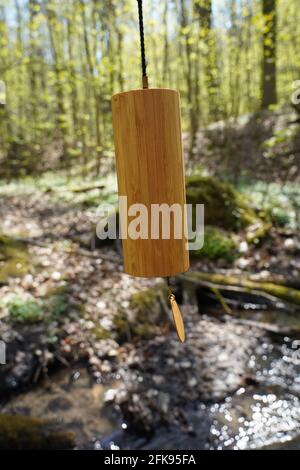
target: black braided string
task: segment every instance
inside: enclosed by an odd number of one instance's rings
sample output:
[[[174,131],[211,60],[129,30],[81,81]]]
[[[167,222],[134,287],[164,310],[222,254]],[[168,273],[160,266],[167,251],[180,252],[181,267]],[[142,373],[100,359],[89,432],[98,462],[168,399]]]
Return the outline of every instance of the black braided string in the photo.
[[[145,53],[144,33],[143,16],[143,7],[142,0],[137,0],[138,4],[139,23],[140,37],[141,58],[142,74],[143,77],[147,77],[147,70],[146,72],[147,65]]]

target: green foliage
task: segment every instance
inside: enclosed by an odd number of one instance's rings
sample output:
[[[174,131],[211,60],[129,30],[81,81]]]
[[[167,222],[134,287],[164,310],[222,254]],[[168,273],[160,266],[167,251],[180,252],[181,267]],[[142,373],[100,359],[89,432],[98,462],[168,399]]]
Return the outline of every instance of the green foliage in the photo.
[[[211,260],[223,259],[227,261],[232,261],[237,255],[237,248],[235,243],[231,235],[223,230],[214,227],[209,226],[205,227],[204,240],[204,244],[202,248],[192,253],[193,256],[201,258],[205,258]]]
[[[62,315],[66,312],[68,305],[67,298],[66,294],[62,293],[58,293],[45,298],[43,304],[44,308],[52,320],[56,319],[60,319]]]
[[[274,134],[269,139],[265,140],[263,144],[264,152],[264,156],[268,158],[276,157],[276,151],[279,147],[279,149],[284,149],[288,146],[293,143],[295,139],[298,134],[298,129],[295,127],[288,127],[275,131]]]
[[[20,180],[12,180],[8,182],[0,180],[0,195],[6,196],[13,195],[32,194],[38,191],[44,192],[50,195],[55,199],[61,201],[81,206],[90,207],[96,207],[101,203],[106,202],[114,205],[117,203],[116,178],[113,174],[100,178],[90,177],[83,180],[82,176],[77,174],[72,175],[71,179],[63,172],[50,172],[46,172],[37,179],[31,176],[24,177]]]
[[[35,323],[42,320],[43,316],[43,311],[41,305],[35,301],[31,300],[25,300],[21,298],[16,297],[7,306],[9,311],[10,317],[13,322],[22,323]]]
[[[277,207],[276,206],[272,208],[272,220],[274,223],[276,225],[280,227],[286,227],[290,225],[291,221],[291,214],[285,212],[283,208]]]
[[[299,227],[300,193],[299,184],[287,183],[283,184],[275,183],[267,184],[259,182],[254,184],[244,184],[239,186],[239,190],[246,196],[251,203],[260,208],[269,214],[273,223],[280,226],[284,226],[295,229],[295,228]]]
[[[68,305],[68,301],[66,293],[58,292],[36,300],[19,297],[14,297],[3,303],[8,311],[10,320],[17,323],[34,323],[43,321],[47,323],[56,320],[62,319],[63,315],[67,310]]]
[[[28,0],[16,2],[9,0],[1,3],[0,34],[0,77],[7,85],[6,105],[0,108],[0,170],[2,177],[21,176],[57,168],[69,169],[78,164],[83,168],[83,174],[105,172],[112,167],[112,134],[110,97],[115,92],[137,88],[140,83],[140,64],[136,2],[125,0],[118,2],[92,2],[71,0],[67,2],[47,1],[47,8]],[[211,122],[257,111],[261,105],[261,83],[263,50],[272,52],[275,38],[271,30],[273,13],[262,16],[262,1],[227,2],[223,0],[216,2],[183,0],[179,2],[154,2],[145,14],[145,32],[151,40],[147,41],[148,69],[152,87],[177,88],[181,90],[183,125],[194,137],[198,127]],[[299,35],[297,31],[298,0],[277,2],[277,90],[280,104],[291,100],[292,83],[299,74]],[[226,22],[219,21],[225,15]]]

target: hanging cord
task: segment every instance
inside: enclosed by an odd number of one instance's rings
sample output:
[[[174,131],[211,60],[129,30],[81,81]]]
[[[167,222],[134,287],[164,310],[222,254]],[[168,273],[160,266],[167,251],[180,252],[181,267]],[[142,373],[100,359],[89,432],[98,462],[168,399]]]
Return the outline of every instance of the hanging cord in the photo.
[[[139,25],[140,35],[141,60],[142,74],[142,81],[143,87],[144,89],[148,88],[148,80],[147,73],[146,68],[147,70],[147,65],[145,51],[144,34],[143,13],[143,5],[142,0],[137,0],[138,4]]]

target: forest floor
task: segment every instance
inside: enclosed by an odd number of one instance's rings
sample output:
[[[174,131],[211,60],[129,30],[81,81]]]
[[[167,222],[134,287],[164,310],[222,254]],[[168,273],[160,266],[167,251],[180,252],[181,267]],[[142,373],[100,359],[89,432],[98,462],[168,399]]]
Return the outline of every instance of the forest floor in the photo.
[[[98,219],[96,206],[64,200],[51,192],[36,188],[32,191],[2,195],[0,202],[0,231],[5,243],[12,239],[10,262],[3,260],[0,278],[0,336],[7,346],[7,365],[0,365],[0,395],[3,413],[38,417],[55,422],[58,428],[75,432],[75,446],[82,448],[226,448],[260,448],[266,445],[282,445],[283,441],[296,438],[300,420],[299,405],[300,383],[297,376],[300,368],[295,354],[300,323],[297,314],[251,305],[231,316],[217,302],[210,303],[200,290],[193,291],[175,282],[176,287],[183,300],[182,308],[188,340],[183,345],[179,343],[163,299],[165,285],[163,280],[137,279],[124,274],[121,258],[114,246],[94,247],[93,238]],[[300,270],[299,248],[300,244],[296,228],[273,228],[260,246],[248,246],[235,261],[193,261],[192,269],[240,276],[248,274],[257,280],[270,278],[287,279],[295,286]],[[278,330],[273,334],[267,326],[278,322]],[[140,321],[140,330],[134,324]],[[292,335],[285,334],[289,327]]]

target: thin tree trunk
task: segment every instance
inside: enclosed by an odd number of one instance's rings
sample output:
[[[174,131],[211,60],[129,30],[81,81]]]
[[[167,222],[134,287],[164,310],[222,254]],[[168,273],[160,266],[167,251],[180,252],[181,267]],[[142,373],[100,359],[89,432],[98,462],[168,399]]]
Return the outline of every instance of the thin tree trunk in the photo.
[[[168,82],[170,73],[169,70],[169,50],[168,29],[168,0],[165,0],[164,12],[163,16],[164,34],[164,39],[163,60],[163,75],[162,79],[163,85],[165,87]]]
[[[15,0],[15,4],[17,24],[17,37],[18,47],[21,52],[23,48],[22,45],[23,44],[22,37],[22,17],[20,5],[18,0]],[[22,126],[24,111],[24,106],[22,93],[19,87],[18,102],[18,125],[17,132],[20,139],[23,137],[22,132]],[[23,78],[22,67],[19,73],[19,79],[20,83],[23,83]]]
[[[181,14],[181,28],[185,31],[184,38],[187,68],[186,74],[187,94],[189,110],[190,130],[190,146],[189,153],[191,157],[192,154],[196,138],[198,127],[198,116],[196,115],[194,103],[193,82],[192,78],[193,74],[192,65],[192,58],[191,60],[192,49],[190,39],[190,34],[187,30],[188,25],[187,18],[187,13],[185,4],[185,0],[180,0]]]
[[[195,9],[199,15],[200,35],[206,47],[205,48],[206,52],[204,56],[205,62],[205,81],[208,97],[208,102],[210,119],[215,121],[219,119],[220,115],[219,111],[218,92],[219,85],[218,81],[217,72],[218,68],[217,65],[216,46],[215,39],[213,35],[212,24],[212,0],[198,0],[195,4]]]
[[[123,32],[119,29],[121,28],[117,29],[117,34],[118,54],[119,59],[118,70],[118,80],[120,91],[124,91],[124,73],[123,54]]]
[[[37,13],[36,8],[37,3],[36,0],[29,0],[28,6],[29,8],[29,16],[30,20],[29,25],[29,39],[31,60],[28,64],[29,77],[30,85],[30,111],[31,117],[30,119],[33,124],[32,126],[33,140],[36,136],[36,125],[38,121],[38,115],[36,97],[38,95],[37,88],[36,60],[37,56],[35,38],[35,17]]]
[[[266,108],[271,105],[277,103],[277,95],[276,84],[277,80],[276,73],[276,58],[277,36],[277,23],[276,4],[276,0],[262,0],[263,2],[262,6],[264,18],[263,47],[262,83],[262,108]]]
[[[91,82],[92,82],[92,89],[94,101],[95,119],[96,143],[97,162],[96,169],[96,173],[99,174],[101,165],[102,153],[102,137],[100,127],[100,117],[101,119],[100,110],[100,94],[97,89],[96,80],[94,72],[94,67],[93,60],[91,55],[90,46],[88,35],[88,31],[87,26],[85,5],[83,1],[84,0],[80,0],[82,11],[83,34],[84,38],[84,43],[87,63]]]
[[[73,49],[73,40],[74,40],[72,23],[74,22],[74,15],[72,15],[72,19],[68,18],[67,23],[67,35],[68,47],[69,63],[70,85],[71,93],[70,91],[71,99],[71,108],[73,127],[73,132],[76,140],[78,136],[78,98],[76,82],[75,63],[75,57]]]

